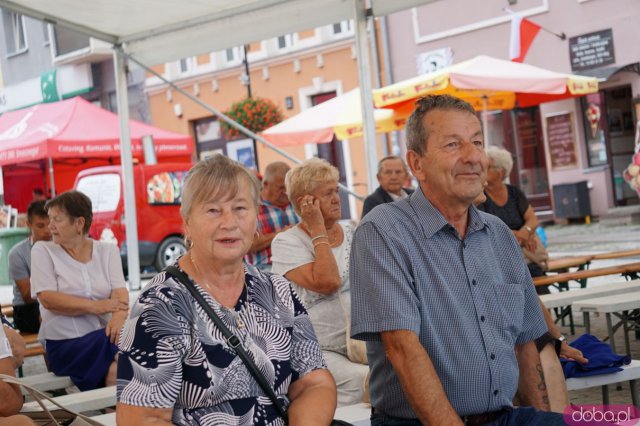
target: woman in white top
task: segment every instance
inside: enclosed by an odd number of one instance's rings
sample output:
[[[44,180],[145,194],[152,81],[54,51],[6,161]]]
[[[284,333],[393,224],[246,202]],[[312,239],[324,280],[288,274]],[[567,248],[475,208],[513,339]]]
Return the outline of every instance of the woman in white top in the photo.
[[[49,217],[53,241],[35,243],[31,253],[32,264],[31,289],[33,297],[38,297],[42,321],[39,338],[46,341],[45,348],[51,370],[58,375],[68,375],[80,390],[88,390],[115,384],[117,341],[118,335],[128,313],[128,293],[126,289],[118,248],[115,244],[94,241],[87,236],[92,220],[92,208],[90,198],[77,191],[68,191],[49,201],[46,206]]]
[[[338,387],[338,406],[354,404],[363,401],[368,366],[350,361],[347,355],[348,321],[350,313],[349,258],[354,224],[340,224],[341,208],[338,186],[338,170],[322,159],[314,158],[304,162],[290,170],[284,178],[288,196],[296,212],[301,218],[301,223],[277,235],[272,244],[272,260],[274,273],[283,275],[292,282],[308,311],[326,361]]]

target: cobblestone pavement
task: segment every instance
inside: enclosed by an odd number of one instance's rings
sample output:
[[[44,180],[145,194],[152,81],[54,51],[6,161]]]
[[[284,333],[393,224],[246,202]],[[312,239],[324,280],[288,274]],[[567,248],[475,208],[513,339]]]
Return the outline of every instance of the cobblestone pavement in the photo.
[[[627,250],[640,248],[640,225],[608,226],[594,224],[590,225],[553,225],[545,228],[549,243],[549,253],[553,257],[588,254],[609,251]],[[573,404],[600,404],[602,400],[600,387],[570,392],[570,399]],[[609,387],[610,399],[612,404],[626,404],[631,403],[631,399],[628,382],[625,382],[619,390],[614,386]],[[26,359],[24,370],[26,375],[41,373],[46,371],[42,356]],[[591,317],[592,333],[603,340],[607,335],[605,316]],[[592,262],[592,267],[601,267],[624,263],[640,261],[639,257]],[[631,356],[635,359],[640,359],[640,340],[635,339],[635,335],[631,331]],[[622,280],[623,278],[603,277],[589,280],[588,286],[591,287]],[[568,327],[561,327],[565,335],[571,340],[584,332],[580,326],[576,328],[576,336],[570,336]],[[624,348],[622,331],[617,331],[616,336],[617,348]],[[582,324],[582,316],[574,316],[576,324]]]

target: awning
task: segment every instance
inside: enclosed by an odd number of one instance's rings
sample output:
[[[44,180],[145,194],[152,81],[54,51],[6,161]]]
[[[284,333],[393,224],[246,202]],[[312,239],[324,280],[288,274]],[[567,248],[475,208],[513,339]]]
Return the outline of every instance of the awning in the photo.
[[[632,72],[640,75],[640,62],[636,62],[621,66],[614,66],[601,68],[597,68],[583,71],[577,73],[577,74],[585,76],[593,77],[597,78],[599,82],[605,82],[615,75],[621,72]]]

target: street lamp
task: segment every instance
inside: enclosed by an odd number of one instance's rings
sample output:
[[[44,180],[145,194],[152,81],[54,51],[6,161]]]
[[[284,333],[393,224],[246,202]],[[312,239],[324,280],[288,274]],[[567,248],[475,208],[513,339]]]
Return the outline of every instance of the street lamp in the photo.
[[[248,56],[248,52],[247,45],[243,45],[243,56],[244,74],[240,78],[241,82],[247,87],[247,94],[248,98],[252,98],[251,81],[249,70]],[[257,171],[259,172],[259,169],[257,153],[257,145],[256,140],[252,138],[252,142],[254,155],[254,163]]]

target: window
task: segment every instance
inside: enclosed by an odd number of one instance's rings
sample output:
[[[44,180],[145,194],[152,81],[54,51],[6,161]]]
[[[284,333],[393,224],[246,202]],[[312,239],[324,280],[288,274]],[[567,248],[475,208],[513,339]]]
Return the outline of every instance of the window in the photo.
[[[582,108],[583,119],[587,149],[587,156],[589,168],[608,164],[608,160],[605,129],[606,125],[605,116],[606,109],[602,93],[598,92],[593,94],[586,95],[580,99]]]
[[[291,34],[285,34],[287,35],[279,36],[277,39],[277,45],[278,49],[282,50],[285,49],[292,47],[293,43],[293,35]]]
[[[335,35],[349,34],[353,32],[352,29],[352,25],[351,20],[346,20],[338,23],[334,23],[332,27],[333,33]]]
[[[27,49],[25,28],[24,27],[24,20],[22,15],[11,12],[3,11],[2,10],[3,17],[3,21],[5,32],[5,38],[7,50],[7,54],[10,55],[23,52]]]
[[[225,57],[227,62],[233,62],[237,61],[239,55],[238,54],[237,48],[227,48],[225,52]]]
[[[44,45],[48,45],[50,44],[49,29],[49,24],[45,22],[42,23],[43,35]]]
[[[194,67],[194,60],[193,56],[188,58],[184,58],[179,60],[178,63],[178,67],[179,73],[183,74],[191,71]]]

